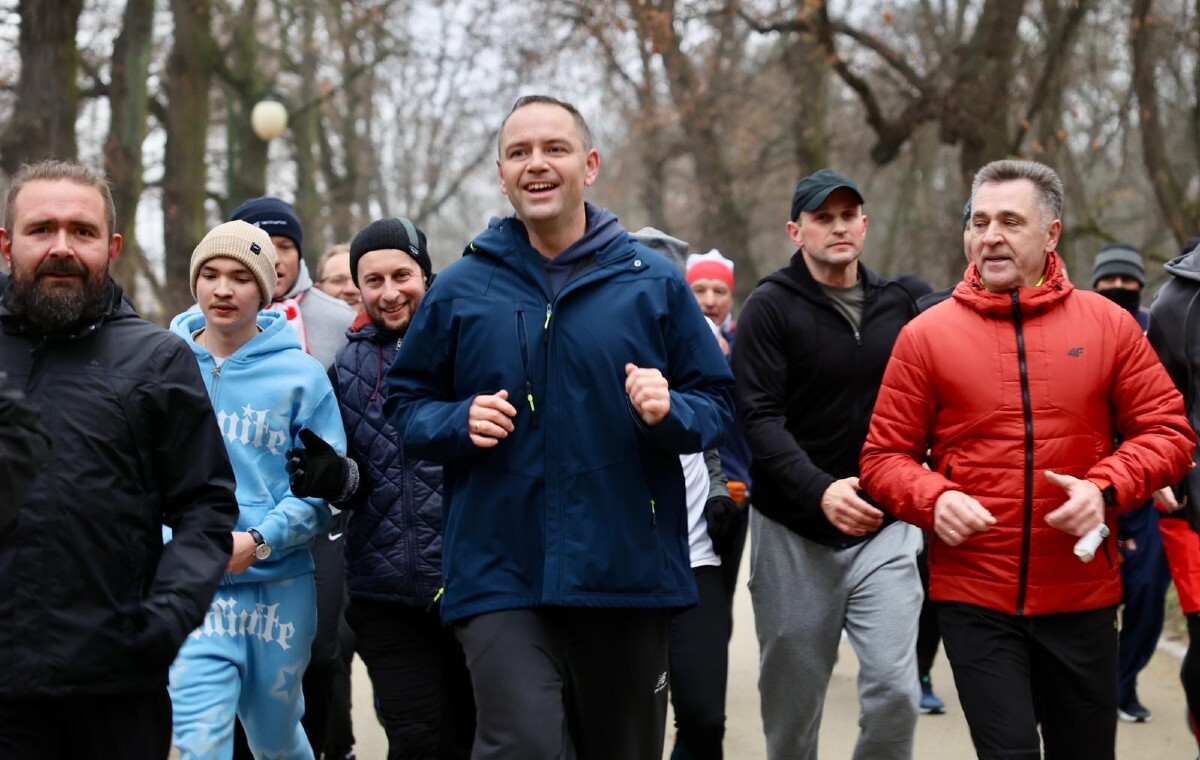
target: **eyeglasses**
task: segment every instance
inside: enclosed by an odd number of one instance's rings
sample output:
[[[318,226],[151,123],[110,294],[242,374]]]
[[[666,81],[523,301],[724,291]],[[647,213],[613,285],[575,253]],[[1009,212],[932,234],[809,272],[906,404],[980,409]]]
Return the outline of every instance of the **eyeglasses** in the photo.
[[[327,284],[339,287],[343,287],[352,281],[352,278],[348,275],[340,275],[336,276],[328,277],[318,281],[322,284]]]

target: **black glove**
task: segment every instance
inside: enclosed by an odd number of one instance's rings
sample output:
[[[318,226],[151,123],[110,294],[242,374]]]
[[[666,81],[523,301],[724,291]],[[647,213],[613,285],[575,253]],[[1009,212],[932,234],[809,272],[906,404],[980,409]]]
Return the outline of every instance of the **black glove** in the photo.
[[[291,489],[294,495],[302,497],[313,497],[335,502],[348,497],[345,493],[349,471],[348,460],[340,455],[325,441],[309,429],[303,428],[298,435],[305,448],[291,448],[286,453],[287,460],[286,469],[290,475]]]
[[[727,555],[734,547],[734,542],[739,529],[743,508],[738,506],[731,497],[721,495],[710,497],[704,506],[704,515],[707,525],[707,531],[713,545],[714,551],[719,555]]]

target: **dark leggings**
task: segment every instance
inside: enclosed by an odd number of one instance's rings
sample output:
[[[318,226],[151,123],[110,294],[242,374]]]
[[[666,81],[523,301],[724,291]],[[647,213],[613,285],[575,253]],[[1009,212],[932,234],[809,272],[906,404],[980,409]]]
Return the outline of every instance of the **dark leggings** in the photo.
[[[1189,723],[1195,738],[1200,744],[1200,613],[1193,613],[1186,616],[1189,638],[1189,646],[1182,663],[1180,675],[1185,694],[1188,710]]]
[[[918,673],[923,678],[930,673],[941,639],[937,609],[929,599],[928,548],[917,555],[917,565],[922,584],[924,599],[919,616],[916,650]],[[930,540],[937,540],[932,534],[926,533],[926,547]]]
[[[725,600],[721,569],[718,565],[693,568],[699,594],[699,604],[673,617],[670,622],[669,667],[670,696],[675,711],[676,741],[671,760],[722,760],[722,745],[725,728],[725,710],[728,664],[728,644],[731,627],[731,616]]]

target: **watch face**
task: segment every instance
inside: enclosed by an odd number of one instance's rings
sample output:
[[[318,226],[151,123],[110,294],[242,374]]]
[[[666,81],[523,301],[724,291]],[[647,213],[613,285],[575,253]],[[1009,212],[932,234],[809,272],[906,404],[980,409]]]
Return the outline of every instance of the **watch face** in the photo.
[[[255,551],[255,557],[259,560],[264,560],[270,557],[272,550],[270,546],[264,543],[256,546]]]

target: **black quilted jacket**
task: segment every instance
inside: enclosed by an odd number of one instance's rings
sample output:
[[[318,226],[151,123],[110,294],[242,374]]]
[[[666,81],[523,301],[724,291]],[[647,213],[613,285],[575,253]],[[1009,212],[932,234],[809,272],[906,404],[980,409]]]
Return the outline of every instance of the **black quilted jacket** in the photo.
[[[334,380],[348,441],[348,453],[358,464],[363,480],[358,492],[357,506],[346,530],[346,563],[349,592],[352,598],[396,602],[416,606],[429,606],[442,586],[441,572],[443,477],[442,466],[406,456],[398,433],[387,423],[383,408],[388,386],[383,379],[398,350],[400,336],[378,329],[363,314],[348,331],[349,344],[339,351],[334,364]]]

